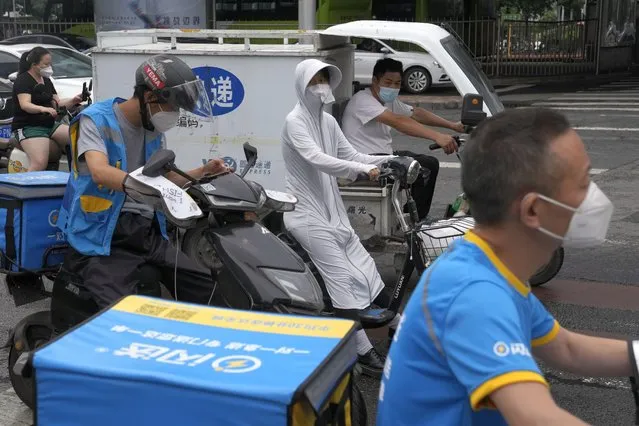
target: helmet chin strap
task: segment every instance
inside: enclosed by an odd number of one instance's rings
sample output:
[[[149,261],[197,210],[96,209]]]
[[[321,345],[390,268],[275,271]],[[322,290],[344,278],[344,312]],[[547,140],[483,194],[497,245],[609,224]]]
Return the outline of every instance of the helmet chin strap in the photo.
[[[150,119],[146,101],[144,97],[145,87],[141,87],[137,86],[135,93],[139,101],[140,109],[140,114],[143,127],[147,130],[152,131],[156,130]]]

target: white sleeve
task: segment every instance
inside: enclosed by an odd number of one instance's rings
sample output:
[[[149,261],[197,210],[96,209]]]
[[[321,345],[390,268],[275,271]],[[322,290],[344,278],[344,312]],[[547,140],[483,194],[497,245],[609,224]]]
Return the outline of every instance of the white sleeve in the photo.
[[[395,114],[407,116],[412,116],[414,111],[413,107],[403,102],[398,99],[397,99],[393,102],[392,106],[392,110]]]
[[[93,120],[87,116],[81,115],[79,122],[79,134],[77,142],[77,154],[80,162],[85,161],[83,156],[86,152],[95,151],[108,155],[106,145],[99,130]]]
[[[376,100],[372,95],[363,94],[351,101],[356,103],[353,106],[352,111],[355,118],[364,125],[377,117],[386,111],[386,107]]]
[[[354,149],[343,133],[336,121],[334,123],[334,137],[336,137],[338,142],[338,157],[344,160],[367,164],[372,164],[378,166],[397,156],[391,155],[369,155],[361,153]]]
[[[301,122],[294,120],[287,120],[283,134],[283,142],[290,145],[310,164],[316,169],[332,176],[355,180],[360,173],[367,173],[376,166],[367,164],[336,158],[323,152],[314,140],[306,127]]]

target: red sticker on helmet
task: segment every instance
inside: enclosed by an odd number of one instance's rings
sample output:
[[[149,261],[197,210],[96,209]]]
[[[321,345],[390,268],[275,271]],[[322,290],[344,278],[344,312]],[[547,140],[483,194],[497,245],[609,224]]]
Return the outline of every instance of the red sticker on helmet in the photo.
[[[161,89],[165,86],[165,84],[154,71],[149,65],[145,65],[144,70],[145,74],[146,74],[150,81],[156,88]]]

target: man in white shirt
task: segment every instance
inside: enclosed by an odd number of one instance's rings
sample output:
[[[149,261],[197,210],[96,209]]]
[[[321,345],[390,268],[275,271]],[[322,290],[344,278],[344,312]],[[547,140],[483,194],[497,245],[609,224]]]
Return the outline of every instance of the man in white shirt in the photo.
[[[425,219],[430,209],[439,168],[439,162],[435,157],[406,151],[393,151],[391,129],[394,129],[404,134],[436,142],[449,155],[457,150],[457,145],[452,136],[432,130],[424,125],[449,129],[459,133],[464,132],[464,126],[460,123],[453,123],[421,108],[409,106],[397,99],[402,81],[403,67],[401,62],[388,58],[378,60],[374,68],[371,88],[356,93],[349,102],[344,112],[342,122],[342,131],[350,143],[357,151],[367,154],[393,154],[414,157],[426,171],[413,185],[412,194],[417,206],[420,219]],[[424,151],[428,150],[425,144]]]

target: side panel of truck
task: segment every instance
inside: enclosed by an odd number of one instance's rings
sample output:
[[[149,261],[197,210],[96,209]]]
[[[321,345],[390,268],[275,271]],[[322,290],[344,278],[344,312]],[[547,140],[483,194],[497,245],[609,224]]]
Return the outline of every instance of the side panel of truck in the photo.
[[[226,163],[241,171],[245,164],[242,146],[247,141],[258,148],[258,162],[247,176],[270,189],[285,190],[285,171],[281,153],[280,136],[285,117],[294,107],[297,101],[294,73],[295,68],[303,59],[314,58],[337,64],[345,74],[343,82],[335,93],[337,100],[348,100],[352,90],[352,48],[316,52],[312,55],[263,56],[253,55],[226,55],[220,51],[207,55],[195,55],[179,50],[173,51],[191,67],[199,78],[205,81],[214,116],[209,122],[193,114],[181,115],[177,127],[166,133],[167,147],[175,151],[178,166],[186,170],[194,168],[215,157],[224,158]],[[95,71],[94,92],[97,101],[115,96],[129,98],[133,92],[135,70],[150,53],[135,52],[125,53],[98,52],[93,55]]]

